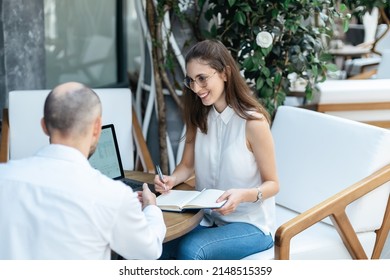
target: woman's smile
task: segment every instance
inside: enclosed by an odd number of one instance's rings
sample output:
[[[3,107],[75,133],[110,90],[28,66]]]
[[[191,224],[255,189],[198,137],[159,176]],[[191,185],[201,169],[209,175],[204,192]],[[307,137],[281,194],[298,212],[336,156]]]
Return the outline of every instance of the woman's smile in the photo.
[[[201,93],[198,93],[199,98],[203,99],[207,97],[209,95],[209,91]]]

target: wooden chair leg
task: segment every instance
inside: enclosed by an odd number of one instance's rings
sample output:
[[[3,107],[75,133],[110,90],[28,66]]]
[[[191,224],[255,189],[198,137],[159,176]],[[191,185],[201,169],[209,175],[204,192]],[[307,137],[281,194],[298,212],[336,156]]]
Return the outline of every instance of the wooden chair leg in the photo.
[[[374,249],[372,254],[371,259],[379,259],[380,257],[390,229],[390,195],[388,201],[383,221],[381,228],[376,231],[376,240]]]
[[[8,160],[8,155],[9,145],[8,141],[9,135],[9,126],[8,109],[4,109],[3,111],[3,115],[1,131],[1,135],[0,154],[0,162],[7,162]]]

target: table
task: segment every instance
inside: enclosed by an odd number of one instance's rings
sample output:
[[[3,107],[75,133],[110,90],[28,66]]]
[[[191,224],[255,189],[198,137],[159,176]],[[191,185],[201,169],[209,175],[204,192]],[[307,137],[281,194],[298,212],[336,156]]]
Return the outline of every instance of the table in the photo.
[[[199,224],[203,217],[203,210],[180,213],[174,212],[163,212],[163,216],[164,220],[167,230],[164,242],[167,242],[177,238],[187,233],[193,229]],[[138,171],[125,171],[125,176],[128,178],[134,179],[148,183],[153,183],[154,178],[155,174],[146,173]],[[187,183],[183,183],[175,187],[175,189],[189,190],[194,188],[190,181]]]

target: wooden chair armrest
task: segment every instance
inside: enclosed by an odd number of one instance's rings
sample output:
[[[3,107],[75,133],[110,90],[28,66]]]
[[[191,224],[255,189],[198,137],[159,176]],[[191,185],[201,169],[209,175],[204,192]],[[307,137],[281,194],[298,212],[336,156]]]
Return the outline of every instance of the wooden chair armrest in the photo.
[[[375,75],[377,73],[377,69],[371,69],[373,70],[369,70],[358,74],[350,77],[349,76],[348,80],[353,80],[368,79]]]
[[[8,109],[6,108],[4,109],[3,110],[3,115],[1,132],[1,136],[0,153],[0,162],[6,162],[8,161],[9,141],[9,124]]]
[[[375,42],[363,42],[361,43],[356,45],[355,47],[359,48],[363,48],[367,49],[367,48],[371,49],[373,47],[373,43]]]
[[[155,173],[155,166],[154,166],[152,158],[141,129],[138,119],[135,112],[135,110],[133,107],[132,114],[132,127],[133,137],[136,147],[136,159],[139,159],[140,163],[142,166],[142,168],[136,164],[135,169],[138,170],[142,169],[142,171],[149,173]]]
[[[368,72],[370,72],[370,68],[373,67],[377,66],[376,67],[376,68],[375,68],[371,70],[377,70],[377,67],[378,68],[380,63],[378,62],[374,62],[372,63],[367,64],[363,65],[362,65],[361,69],[361,73]],[[376,74],[376,71],[375,72]]]
[[[316,111],[324,113],[328,112],[343,111],[348,111],[371,110],[390,110],[390,102],[360,102],[358,103],[335,103],[321,104],[317,104]],[[360,122],[384,128],[390,128],[390,119],[381,119],[379,120],[361,120]]]
[[[318,104],[318,108],[317,108],[319,112],[346,111],[367,110],[389,110],[390,108],[390,101],[388,102],[385,101],[381,102],[367,102],[345,103],[332,103]]]
[[[279,227],[276,232],[275,237],[275,259],[289,259],[290,253],[290,243],[292,238],[301,232],[329,216],[337,231],[350,254],[353,259],[367,259],[365,252],[346,214],[346,208],[349,204],[389,181],[390,181],[390,164],[367,177],[338,193],[320,203],[290,220]],[[390,221],[389,217],[390,213],[390,197],[389,195],[388,204],[382,224],[381,229],[377,230],[377,237],[372,258],[379,258],[382,249],[390,227]]]

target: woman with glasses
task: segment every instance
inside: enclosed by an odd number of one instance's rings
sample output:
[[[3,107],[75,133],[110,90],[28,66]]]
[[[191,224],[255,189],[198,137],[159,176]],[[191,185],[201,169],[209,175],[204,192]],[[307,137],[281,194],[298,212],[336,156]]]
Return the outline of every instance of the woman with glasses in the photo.
[[[156,189],[163,193],[189,178],[195,173],[196,179],[196,189],[211,188],[220,189],[225,191],[218,201],[227,201],[220,209],[205,210],[204,218],[199,226],[184,236],[165,244],[162,258],[189,259],[240,259],[252,254],[271,248],[273,244],[275,196],[279,189],[272,136],[270,129],[270,118],[267,112],[254,96],[241,74],[233,58],[227,49],[221,42],[214,40],[205,40],[194,45],[186,56],[186,77],[184,81],[184,115],[187,129],[183,156],[181,161],[170,176],[164,175],[162,181],[157,175],[155,179]]]

